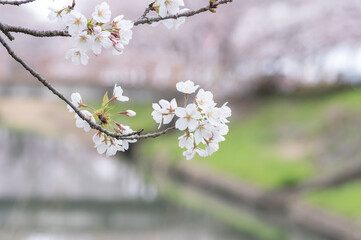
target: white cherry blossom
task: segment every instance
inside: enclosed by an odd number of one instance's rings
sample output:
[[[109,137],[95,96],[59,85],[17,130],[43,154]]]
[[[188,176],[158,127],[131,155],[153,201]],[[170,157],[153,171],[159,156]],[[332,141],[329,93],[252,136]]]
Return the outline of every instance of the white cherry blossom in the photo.
[[[213,138],[217,139],[219,141],[224,141],[225,139],[221,136],[227,135],[229,131],[229,127],[225,124],[220,124],[222,125],[215,126],[214,129],[213,134],[214,134]]]
[[[113,156],[119,151],[124,151],[124,149],[122,145],[123,141],[122,140],[112,139],[110,141],[109,139],[108,147],[106,152],[106,156],[109,157],[109,156]]]
[[[182,148],[186,148],[188,149],[193,147],[194,145],[194,135],[192,133],[186,132],[186,133],[178,138],[179,142],[179,146]]]
[[[159,123],[158,129],[160,128],[162,123],[163,117],[163,113],[164,111],[159,104],[153,103],[152,106],[154,110],[153,110],[152,114],[151,114],[153,118],[156,123]]]
[[[109,8],[109,5],[105,2],[103,2],[95,7],[95,10],[92,14],[93,19],[98,22],[102,23],[106,23],[110,21],[111,16],[111,12]]]
[[[213,94],[209,91],[205,91],[202,89],[200,89],[197,94],[196,97],[196,101],[199,107],[203,109],[214,105],[213,96]]]
[[[176,107],[175,114],[178,118],[175,124],[175,128],[184,132],[184,134],[178,138],[180,147],[188,149],[182,153],[188,160],[193,158],[196,153],[203,157],[210,155],[219,149],[219,143],[225,140],[224,136],[230,131],[226,123],[230,122],[226,119],[231,116],[231,109],[224,104],[221,108],[216,107],[216,104],[213,100],[213,95],[211,92],[200,89],[195,98],[194,102],[189,104],[184,108],[180,107]],[[167,112],[165,107],[170,103],[162,99],[159,104],[153,104],[154,111],[153,111],[152,115],[155,121],[161,124]],[[179,82],[176,86],[177,90],[183,93],[188,94],[194,93],[199,86],[195,86],[192,81],[189,80],[185,82]],[[206,149],[200,148],[200,144],[204,145]]]
[[[179,118],[176,122],[175,127],[180,130],[184,130],[188,128],[188,129],[192,131],[193,130],[198,126],[198,120],[202,117],[200,113],[197,109],[195,104],[190,104],[185,108],[178,107],[175,111],[175,113]]]
[[[101,132],[97,132],[95,135],[94,134],[92,139],[95,145],[93,146],[95,147],[99,146],[101,144],[105,141],[104,134]]]
[[[99,54],[101,53],[102,49],[102,47],[106,48],[110,48],[113,44],[111,40],[109,38],[111,34],[107,31],[103,31],[98,34],[96,34],[93,38],[92,51],[93,49],[94,54],[98,55]]]
[[[115,26],[121,30],[119,31],[127,31],[132,29],[134,25],[134,22],[130,21],[132,20],[127,20],[123,19],[123,15],[120,16],[115,18],[114,18],[113,22],[117,25]]]
[[[132,30],[128,29],[130,30],[120,30],[119,33],[119,40],[122,45],[128,45],[130,41],[132,38],[133,33]]]
[[[100,154],[106,153],[110,145],[110,142],[106,140],[103,133],[99,132],[93,136],[94,147],[98,150],[96,151]]]
[[[184,6],[184,4],[183,0],[157,0],[154,4],[154,6],[159,6],[159,16],[164,17],[168,15],[169,14],[174,14],[178,13],[181,6]]]
[[[107,151],[108,147],[108,146],[107,142],[104,141],[94,147],[96,148],[98,153],[101,154],[105,153]]]
[[[93,27],[94,34],[98,34],[102,31],[102,27],[98,25],[97,25]]]
[[[124,16],[125,15],[120,15],[116,17],[113,19],[113,24],[118,27],[119,26],[117,26],[120,21],[123,20]]]
[[[78,34],[87,28],[87,20],[84,15],[83,15],[79,12],[74,10],[70,12],[70,13],[66,20],[67,26],[69,27],[68,32],[69,30],[69,34],[73,36]]]
[[[76,127],[85,129],[84,130],[84,131],[89,132],[91,128],[89,124],[86,121],[79,117],[80,116],[76,113],[75,112],[76,126]],[[95,123],[95,120],[93,116],[90,112],[86,110],[82,110],[81,113],[83,113],[91,122]]]
[[[72,93],[71,97],[71,101],[74,106],[78,108],[80,107],[82,103],[82,99],[80,94],[77,92],[73,93]],[[69,111],[70,112],[74,112],[74,111],[68,104],[67,107]]]
[[[172,29],[173,28],[177,29],[186,21],[186,17],[180,17],[176,19],[167,19],[162,21],[162,22],[168,29]],[[178,14],[182,14],[189,11],[189,9],[188,8],[184,8],[179,11]]]
[[[205,150],[201,149],[196,146],[193,147],[188,149],[184,152],[183,151],[183,156],[185,156],[187,160],[192,160],[190,159],[194,158],[195,154],[198,153],[201,157],[205,157],[209,155],[208,154]]]
[[[178,82],[176,85],[176,89],[180,92],[187,94],[191,94],[195,92],[198,89],[199,85],[195,85],[193,81],[188,80],[184,82]]]
[[[213,104],[213,106],[210,106],[204,110],[205,114],[206,117],[209,122],[214,125],[220,125],[221,123],[221,118],[220,120],[221,114],[221,113],[220,109],[214,106],[216,104]]]
[[[132,31],[131,29],[133,28],[134,24],[132,21],[123,19],[123,15],[117,16],[119,17],[114,18],[113,23],[119,30],[118,34],[119,36],[119,40],[122,45],[128,45],[130,41],[132,38]]]
[[[94,147],[96,148],[98,153],[101,154],[106,153],[106,155],[107,157],[115,155],[117,151],[125,151],[124,147],[123,146],[123,140],[119,140],[109,137],[104,137],[104,134],[100,132],[99,132],[93,136]]]
[[[175,99],[173,99],[169,102],[164,100],[163,102],[161,99],[160,104],[164,110],[165,111],[163,117],[163,123],[166,124],[170,123],[175,115],[175,111],[177,108],[177,103]]]
[[[177,108],[177,103],[175,99],[172,99],[170,102],[163,99],[161,99],[158,104],[153,103],[152,105],[154,110],[152,113],[153,119],[157,122],[155,123],[159,123],[159,127],[157,128],[160,128],[161,124],[166,124],[170,123],[175,115],[175,111]]]
[[[74,49],[70,49],[66,54],[66,59],[67,59],[71,58],[72,62],[76,65],[82,64],[83,66],[87,65],[89,58],[87,54],[83,51],[77,48],[72,48]]]
[[[210,140],[206,142],[206,151],[208,155],[212,155],[214,152],[218,151],[219,147],[219,143],[216,141],[212,139],[210,139]]]
[[[53,21],[56,20],[58,24],[58,25],[63,26],[65,22],[68,15],[67,14],[66,7],[64,7],[61,9],[55,9],[51,7],[49,7],[50,13],[48,15],[49,20]]]
[[[120,141],[117,143],[121,145],[124,150],[128,150],[129,148],[129,143],[134,143],[138,141],[135,139],[132,140],[120,140]],[[125,126],[123,125],[124,130],[123,130],[122,134],[129,134],[133,132],[134,132],[129,126]],[[121,144],[120,142],[121,141]]]
[[[204,138],[208,139],[208,138],[212,137],[212,127],[209,123],[205,122],[198,122],[198,125],[194,133],[195,138],[195,142],[197,145],[202,142]]]
[[[135,23],[129,20],[125,20],[123,15],[118,16],[111,21],[111,12],[107,3],[103,2],[95,7],[95,10],[92,14],[93,19],[88,19],[81,13],[68,6],[60,10],[50,9],[49,19],[58,21],[62,26],[67,27],[75,48],[67,52],[67,58],[72,57],[72,60],[75,65],[81,64],[86,65],[89,59],[85,52],[90,49],[91,49],[95,55],[99,55],[102,51],[102,48],[111,48],[114,55],[119,55],[123,53],[124,47],[129,44],[133,34],[132,29]]]
[[[117,100],[122,102],[129,101],[129,98],[125,96],[123,96],[123,88],[122,90],[121,86],[117,86],[117,84],[115,84],[113,91],[113,97]]]
[[[86,51],[89,49],[90,49],[92,43],[92,39],[90,35],[88,35],[86,31],[84,31],[77,35],[73,37],[72,36],[73,45],[77,48],[85,52]]]
[[[117,152],[119,147],[118,145],[114,143],[112,145],[109,141],[108,147],[107,145],[106,155],[107,157],[114,156]]]
[[[220,119],[222,123],[229,123],[229,120],[226,119],[229,118],[232,114],[232,113],[231,109],[227,106],[226,107],[227,101],[220,109]]]

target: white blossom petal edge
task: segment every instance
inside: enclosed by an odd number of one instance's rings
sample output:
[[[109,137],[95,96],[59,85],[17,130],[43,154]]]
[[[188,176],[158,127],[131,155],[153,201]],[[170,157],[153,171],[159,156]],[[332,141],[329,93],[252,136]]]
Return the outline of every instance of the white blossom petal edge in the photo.
[[[79,108],[82,102],[82,100],[81,96],[77,91],[76,93],[72,93],[71,97],[72,103],[75,107]],[[71,108],[68,104],[67,107],[69,111],[70,112],[74,112],[73,108]]]
[[[129,98],[125,96],[123,96],[123,89],[119,86],[116,85],[118,84],[115,84],[113,92],[113,97],[117,100],[122,102],[129,101]]]
[[[111,12],[109,9],[109,5],[105,2],[103,2],[95,7],[95,11],[92,13],[92,17],[93,17],[95,21],[102,23],[105,23],[110,21],[111,16]]]
[[[71,58],[72,62],[76,65],[82,64],[83,66],[87,65],[88,61],[89,58],[87,54],[79,49],[71,49],[67,52],[66,56],[66,60],[67,59]]]
[[[187,94],[191,94],[195,92],[198,89],[199,85],[195,85],[194,82],[193,82],[189,80],[185,81],[187,82],[178,82],[176,85],[176,89],[180,92]]]
[[[76,126],[76,127],[81,128],[83,128],[85,132],[89,132],[91,128],[89,124],[84,120],[76,113],[75,112]],[[95,123],[95,120],[93,116],[89,111],[85,110],[81,111],[81,113],[83,113],[91,122]]]

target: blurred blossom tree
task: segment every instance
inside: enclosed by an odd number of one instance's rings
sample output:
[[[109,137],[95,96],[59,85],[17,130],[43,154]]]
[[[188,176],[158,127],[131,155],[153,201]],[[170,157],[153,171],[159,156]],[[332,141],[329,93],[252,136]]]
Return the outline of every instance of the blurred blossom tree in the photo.
[[[0,36],[0,42],[11,57],[19,63],[33,76],[52,92],[65,102],[70,112],[75,112],[76,126],[87,132],[93,129],[98,131],[93,137],[94,146],[100,154],[104,153],[108,156],[112,156],[118,151],[126,151],[129,147],[129,143],[135,143],[138,139],[155,138],[164,134],[175,128],[185,133],[179,139],[179,146],[186,149],[183,154],[187,159],[192,159],[196,153],[204,157],[212,154],[219,149],[219,142],[224,141],[224,135],[228,134],[227,118],[231,116],[231,110],[226,104],[217,108],[211,92],[200,89],[192,101],[188,104],[189,96],[197,91],[199,87],[189,80],[185,82],[179,82],[176,87],[178,91],[185,94],[184,107],[178,107],[175,98],[169,102],[163,99],[159,101],[159,104],[153,103],[154,110],[152,116],[156,123],[170,124],[174,117],[178,117],[175,125],[162,131],[142,135],[143,129],[134,132],[130,127],[114,121],[111,112],[115,100],[122,102],[129,101],[129,98],[123,95],[123,89],[115,84],[111,98],[105,93],[101,108],[96,109],[83,103],[80,93],[73,93],[70,101],[65,97],[44,78],[19,57],[10,47],[6,41]],[[70,59],[76,65],[87,65],[89,60],[88,51],[92,51],[94,55],[100,55],[103,49],[111,49],[114,55],[122,54],[125,47],[132,38],[132,28],[142,24],[148,24],[155,26],[159,23],[163,23],[168,29],[177,28],[184,23],[186,18],[200,13],[209,11],[215,13],[218,6],[232,2],[234,0],[210,0],[206,6],[197,10],[190,10],[184,7],[184,0],[148,0],[148,5],[141,16],[136,21],[126,20],[120,15],[112,19],[109,5],[105,2],[96,6],[91,18],[87,18],[80,12],[76,10],[76,1],[74,0],[71,5],[58,9],[50,8],[49,19],[54,20],[65,30],[59,31],[45,31],[29,29],[19,26],[11,26],[0,22],[0,30],[10,41],[14,40],[13,33],[21,33],[39,37],[70,37],[74,47],[66,53],[66,59]],[[0,5],[12,5],[19,6],[37,0],[0,0]],[[132,117],[136,115],[132,109],[117,113]],[[155,12],[155,16],[147,17],[151,12]]]

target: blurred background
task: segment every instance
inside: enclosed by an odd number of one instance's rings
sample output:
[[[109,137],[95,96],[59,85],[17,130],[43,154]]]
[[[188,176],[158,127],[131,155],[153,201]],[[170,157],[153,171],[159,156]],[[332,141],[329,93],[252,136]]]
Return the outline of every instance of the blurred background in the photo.
[[[68,98],[72,92],[79,92],[87,105],[99,105],[105,91],[111,92],[115,83],[121,85],[132,101],[117,106],[118,111],[132,109],[138,113],[132,120],[121,116],[118,120],[136,130],[142,128],[147,132],[156,131],[157,125],[151,117],[151,104],[163,98],[169,100],[175,96],[181,101],[182,94],[175,92],[175,82],[191,79],[202,87],[213,92],[218,103],[228,102],[233,111],[229,133],[217,152],[210,157],[185,161],[177,142],[180,133],[175,131],[159,138],[141,141],[125,153],[109,158],[97,154],[91,139],[94,132],[86,133],[76,128],[73,114],[67,112],[66,106],[33,78],[0,47],[0,239],[49,240],[137,239],[158,240],[330,240],[361,239],[361,90],[361,2],[357,0],[236,0],[232,3],[219,7],[216,14],[204,13],[190,18],[177,30],[168,30],[162,25],[152,27],[147,25],[134,28],[132,41],[121,56],[114,57],[108,50],[97,56],[90,56],[88,67],[76,66],[65,59],[65,53],[72,46],[69,38],[54,38],[42,39],[14,33],[16,40],[10,43],[15,52],[46,78]],[[59,29],[56,23],[47,20],[48,7],[71,3],[66,1],[39,0],[19,7],[0,6],[0,22],[37,29]],[[146,1],[124,1],[108,0],[113,16],[124,14],[126,19],[134,20],[141,16],[146,6]],[[98,0],[78,1],[76,7],[89,17]],[[207,5],[208,0],[184,1],[191,10]]]

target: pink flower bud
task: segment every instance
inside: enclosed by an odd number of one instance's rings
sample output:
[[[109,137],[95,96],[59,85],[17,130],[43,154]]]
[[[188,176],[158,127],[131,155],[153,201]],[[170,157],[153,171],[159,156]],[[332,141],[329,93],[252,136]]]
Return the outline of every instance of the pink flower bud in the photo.
[[[100,26],[94,26],[93,29],[95,34],[97,34],[101,33],[102,29]]]
[[[115,45],[119,43],[116,41],[117,40],[111,37],[108,38],[112,41],[112,43]]]
[[[119,52],[122,53],[123,49],[124,51],[124,46],[122,44],[118,43],[116,44],[114,44],[114,48]]]
[[[119,30],[118,29],[118,33],[114,32],[111,33],[111,35],[118,39],[120,38],[119,34]]]
[[[123,114],[127,116],[132,117],[136,116],[136,112],[135,112],[131,110],[127,110],[124,112],[120,112],[120,114]]]
[[[119,123],[116,123],[116,124],[119,128],[121,130],[125,130],[126,129],[124,125]]]

